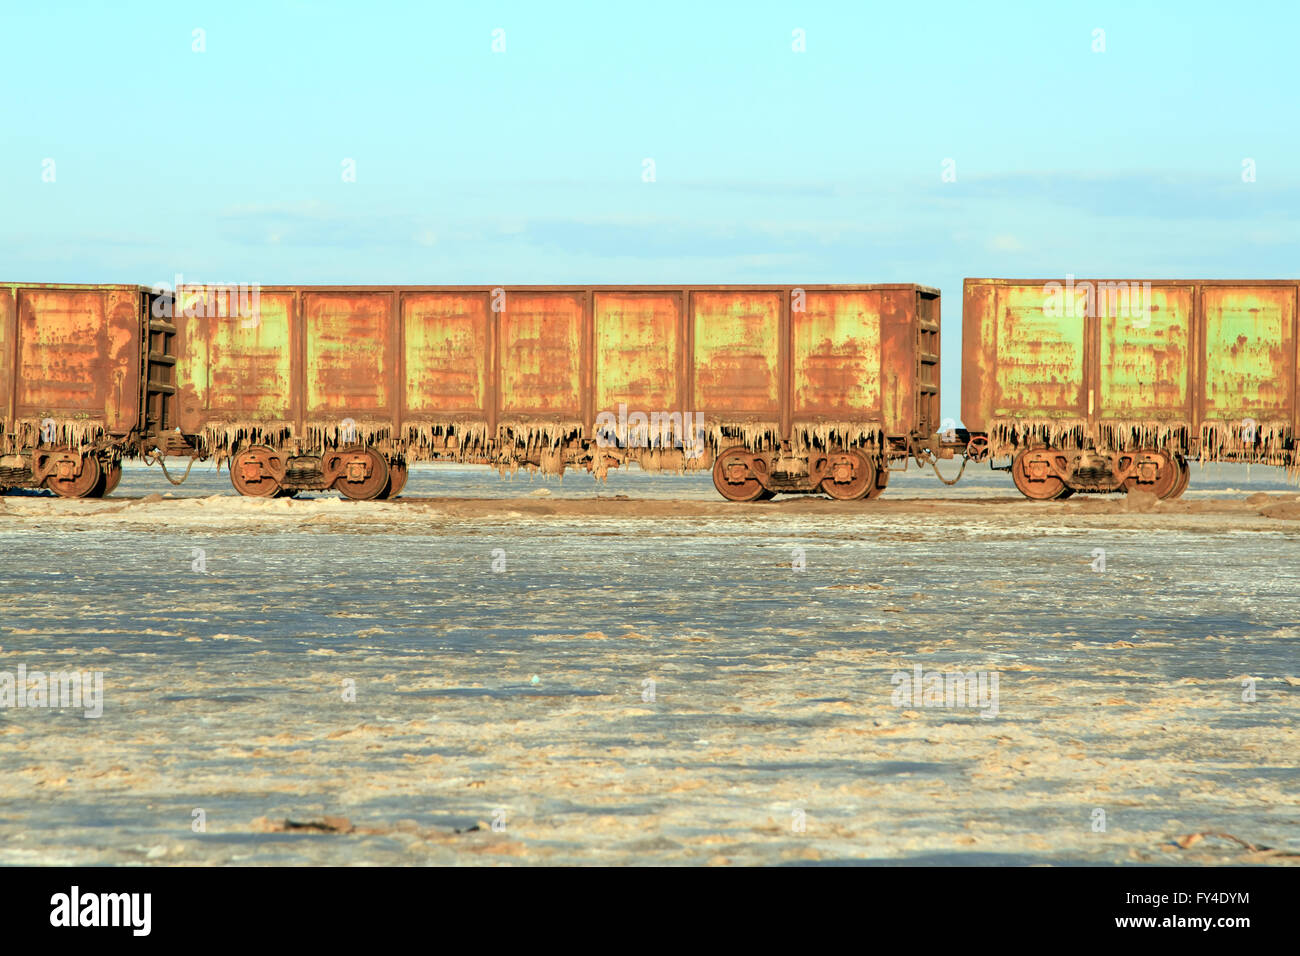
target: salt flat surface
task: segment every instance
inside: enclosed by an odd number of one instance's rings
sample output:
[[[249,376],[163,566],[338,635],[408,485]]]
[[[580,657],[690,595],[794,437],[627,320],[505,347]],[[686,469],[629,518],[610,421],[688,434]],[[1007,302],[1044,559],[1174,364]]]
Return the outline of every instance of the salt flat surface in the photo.
[[[415,468],[402,501],[355,504],[331,495],[264,501],[241,499],[205,465],[175,491],[155,471],[130,465],[115,496],[98,503],[19,494],[0,498],[0,669],[103,671],[103,717],[87,720],[78,709],[0,708],[0,863],[772,863],[799,862],[1294,863],[1299,852],[1300,500],[1276,469],[1196,468],[1186,498],[1163,504],[1109,495],[1042,504],[1021,500],[1005,474],[976,468],[953,490],[917,473],[898,475],[876,503],[789,497],[750,507],[720,501],[706,477],[613,473],[605,485],[584,474],[508,481],[483,468]],[[998,675],[997,711],[896,700],[896,678],[896,674],[978,672]],[[344,817],[351,833],[282,828]],[[1225,831],[1265,851],[1219,839],[1177,840],[1203,831]]]

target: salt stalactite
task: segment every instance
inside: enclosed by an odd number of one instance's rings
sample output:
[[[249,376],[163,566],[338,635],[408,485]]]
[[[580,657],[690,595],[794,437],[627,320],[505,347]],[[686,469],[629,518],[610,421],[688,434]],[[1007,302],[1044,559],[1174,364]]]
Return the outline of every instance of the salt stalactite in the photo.
[[[464,420],[466,421],[410,422],[405,426],[407,461],[453,460],[459,462],[483,458],[489,451],[488,427],[483,421]]]
[[[543,474],[563,474],[566,457],[566,445],[582,434],[582,423],[574,421],[511,421],[499,424],[495,443],[496,467],[504,474],[507,469],[513,475],[521,465],[532,469],[539,468]],[[533,464],[532,458],[537,458],[540,464]]]
[[[641,470],[648,472],[657,473],[665,470],[665,452],[661,449],[638,448],[635,460]]]
[[[65,446],[84,451],[103,438],[106,432],[105,424],[102,420],[82,419],[56,419],[46,418],[21,418],[16,420],[13,444],[7,448],[7,452],[15,453],[25,449],[43,445],[48,447]]]
[[[1018,449],[1033,444],[1043,444],[1058,448],[1082,448],[1088,439],[1088,424],[1085,419],[1065,418],[1060,419],[1044,418],[1000,418],[992,420],[988,432],[993,455],[999,457],[1015,454]]]
[[[241,421],[237,422],[218,422],[205,425],[200,435],[200,441],[203,453],[220,464],[237,450],[257,445],[279,448],[291,438],[292,424],[284,421],[266,422]]]
[[[1293,430],[1289,422],[1276,420],[1263,422],[1244,420],[1207,420],[1201,424],[1201,457],[1203,461],[1232,461],[1288,466],[1289,477],[1298,467]]]
[[[543,474],[563,476],[566,465],[564,450],[560,448],[544,449],[540,457],[540,468]]]
[[[753,452],[770,451],[779,448],[781,439],[779,429],[775,423],[735,422],[721,422],[713,425],[705,431],[706,446],[714,454],[740,444]]]
[[[523,467],[561,476],[568,465],[586,459],[594,477],[605,479],[611,459],[619,465],[635,463],[646,472],[684,472],[710,469],[719,452],[738,445],[758,454],[776,452],[782,441],[777,424],[770,422],[712,421],[698,432],[700,454],[686,454],[697,447],[695,434],[684,434],[674,425],[669,438],[631,422],[622,446],[601,447],[594,439],[581,440],[585,429],[576,421],[507,421],[491,432],[481,419],[408,422],[398,437],[387,423],[356,423],[333,419],[310,422],[305,443],[311,450],[353,443],[372,446],[387,456],[404,455],[408,461],[450,460],[460,463],[487,462],[506,474]],[[988,432],[994,456],[1011,456],[1024,446],[1041,443],[1060,448],[1081,448],[1092,442],[1116,452],[1154,447],[1190,454],[1193,430],[1187,421],[1134,419],[1103,421],[1093,435],[1086,420],[1070,418],[995,418]],[[1252,441],[1249,421],[1207,421],[1200,426],[1201,460],[1250,462],[1286,466],[1290,477],[1300,481],[1300,461],[1291,424],[1284,421],[1255,422]],[[822,420],[795,424],[790,439],[796,454],[835,448],[877,450],[886,440],[879,424]],[[205,454],[221,462],[236,449],[258,444],[283,448],[294,436],[290,422],[211,422],[200,434]],[[53,424],[54,443],[86,448],[104,437],[103,424],[87,420],[60,420]],[[45,420],[25,419],[18,422],[17,447],[39,445]]]
[[[1300,481],[1300,459],[1292,425],[1285,420],[1257,421],[1235,419],[1204,421],[1200,427],[1199,458],[1201,462],[1237,462],[1284,466],[1290,480]],[[1145,448],[1158,448],[1185,455],[1191,455],[1193,430],[1189,422],[1181,420],[1133,420],[1101,421],[1094,439],[1100,447],[1116,451],[1134,451]],[[1020,448],[1040,442],[1059,448],[1083,448],[1089,436],[1086,421],[1071,419],[1004,419],[995,419],[988,430],[995,457],[1014,455]]]
[[[325,448],[339,448],[355,445],[370,446],[383,454],[391,456],[397,454],[399,450],[393,439],[391,422],[372,423],[332,418],[307,422],[307,439],[309,447],[314,449]]]
[[[1190,449],[1191,427],[1187,421],[1134,420],[1110,420],[1099,423],[1099,443],[1102,447],[1117,451],[1131,451],[1149,448],[1160,448],[1187,455]]]
[[[793,447],[800,452],[815,450],[828,451],[836,448],[845,449],[864,448],[873,450],[882,446],[884,438],[883,431],[878,425],[849,422],[816,422],[818,423],[796,424],[793,428]]]
[[[593,457],[589,465],[590,470],[594,478],[602,482],[607,480],[608,472],[610,467],[607,461],[606,454],[607,450],[598,447],[593,450]]]
[[[599,478],[605,478],[609,467],[605,462],[606,456],[622,464],[636,463],[643,471],[684,473],[711,469],[718,453],[739,445],[755,453],[776,453],[781,445],[781,435],[775,422],[711,422],[700,434],[701,442],[697,444],[695,435],[685,436],[685,447],[657,443],[649,446],[593,448],[592,472]],[[796,453],[805,454],[815,449],[847,448],[878,449],[884,442],[883,430],[877,425],[849,422],[821,422],[795,425],[791,439]],[[698,454],[687,454],[687,450],[698,450]],[[674,430],[673,439],[681,440]],[[630,437],[636,433],[629,428]]]

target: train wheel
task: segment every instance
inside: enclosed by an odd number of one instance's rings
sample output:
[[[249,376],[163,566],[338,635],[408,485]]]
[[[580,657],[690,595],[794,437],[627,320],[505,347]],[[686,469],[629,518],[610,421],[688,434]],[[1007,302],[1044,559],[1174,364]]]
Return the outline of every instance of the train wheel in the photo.
[[[284,469],[284,459],[279,453],[266,446],[253,446],[239,452],[230,460],[230,472],[232,484],[240,495],[254,497],[277,497],[282,491],[280,480]]]
[[[875,463],[875,479],[871,487],[866,494],[866,498],[870,499],[874,499],[880,496],[885,490],[889,482],[890,473],[886,461],[882,459]]]
[[[393,461],[388,463],[390,477],[388,486],[377,498],[388,499],[399,497],[408,479],[408,467],[406,463]]]
[[[381,496],[389,484],[390,470],[385,458],[372,448],[360,446],[352,446],[325,454],[322,460],[324,474],[330,479],[330,486],[346,497],[355,500],[373,500]]]
[[[104,469],[104,474],[103,478],[104,486],[100,496],[105,496],[111,494],[116,488],[120,482],[122,475],[122,468],[120,462],[113,462]]]
[[[1178,454],[1175,458],[1175,462],[1179,470],[1179,478],[1175,484],[1174,488],[1168,496],[1169,499],[1175,499],[1181,497],[1186,490],[1190,482],[1190,466],[1186,459]]]
[[[716,457],[712,471],[714,486],[723,497],[733,501],[746,502],[770,499],[775,494],[768,491],[754,473],[752,461],[752,457],[743,446],[735,446],[724,451]]]
[[[1160,500],[1172,497],[1183,474],[1175,459],[1164,451],[1153,449],[1142,449],[1135,456],[1136,473],[1125,479],[1123,486],[1125,492],[1130,493],[1138,489],[1152,491]]]
[[[1053,470],[1056,454],[1054,450],[1044,446],[1035,446],[1021,451],[1013,461],[1012,470],[1013,481],[1022,494],[1033,500],[1053,500],[1067,497],[1074,492]]]
[[[86,497],[93,498],[102,498],[110,494],[120,481],[121,477],[121,468],[118,462],[108,462],[100,461],[100,468],[101,472],[99,481],[96,486]]]
[[[821,490],[829,496],[837,500],[857,500],[868,496],[875,486],[877,469],[870,461],[858,452],[835,452],[828,455],[825,465],[825,475],[820,484]]]
[[[97,458],[93,455],[84,455],[67,448],[56,448],[43,459],[48,470],[42,485],[61,497],[74,498],[93,497],[101,487],[103,471]]]

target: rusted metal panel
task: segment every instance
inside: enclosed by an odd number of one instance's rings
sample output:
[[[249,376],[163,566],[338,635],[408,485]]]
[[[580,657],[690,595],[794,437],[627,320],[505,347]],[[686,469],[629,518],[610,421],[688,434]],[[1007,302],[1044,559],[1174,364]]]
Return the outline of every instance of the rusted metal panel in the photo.
[[[891,291],[883,293],[881,303],[881,358],[882,424],[885,435],[906,436],[918,425],[919,347],[915,294],[910,291]]]
[[[596,346],[595,323],[595,292],[588,288],[583,294],[583,312],[580,324],[580,355],[579,372],[581,407],[581,421],[582,435],[593,435],[594,424],[597,413],[596,406]]]
[[[805,292],[801,310],[798,293],[791,314],[793,333],[793,417],[796,422],[812,420],[882,422],[882,371],[889,358],[882,352],[882,312],[894,303],[887,293],[867,292]],[[912,360],[914,349],[907,349],[901,359]]]
[[[142,289],[129,286],[18,286],[15,296],[16,323],[14,349],[14,423],[21,429],[37,428],[47,417],[56,423],[55,442],[80,442],[100,431],[121,436],[135,429],[140,420]]]
[[[501,415],[503,419],[546,419],[580,423],[583,414],[581,381],[582,363],[582,327],[585,310],[585,291],[518,291],[508,288],[504,294],[504,308],[497,314],[500,336],[499,359]]]
[[[1099,388],[1095,402],[1095,416],[1099,421],[1191,421],[1193,372],[1192,350],[1194,286],[1190,285],[1157,285],[1153,283],[1097,283],[1095,310],[1099,320]]]
[[[207,433],[211,438],[248,423],[256,423],[266,430],[284,429],[293,422],[293,329],[295,296],[292,291],[261,290],[256,314],[242,314],[236,309],[222,308],[210,309],[201,304],[213,301],[204,287],[190,286],[177,290],[174,309],[178,343],[177,383],[180,399],[180,418],[182,431],[190,434]]]
[[[617,413],[621,403],[631,411],[655,412],[681,411],[683,351],[682,346],[683,305],[681,293],[628,293],[598,290],[593,295],[595,354],[595,411]]]
[[[1295,285],[1241,286],[1209,284],[1202,291],[1205,326],[1205,419],[1230,420],[1254,419],[1258,424],[1269,422],[1292,424],[1295,407],[1295,343],[1296,289]]]
[[[347,420],[360,437],[379,431],[392,431],[396,410],[396,338],[390,292],[320,292],[303,289],[301,305],[306,348],[305,380],[307,429],[319,428],[331,433],[345,429]]]
[[[961,396],[961,416],[964,426],[972,432],[987,433],[993,418],[993,384],[996,379],[996,324],[991,320],[996,311],[997,288],[991,284],[966,278],[963,290]]]
[[[1088,294],[1062,282],[1022,280],[966,280],[964,306],[963,418],[968,429],[988,433],[995,454],[1003,454],[1016,444],[1041,441],[1051,444],[1082,434],[1089,422],[1090,377],[1095,359],[1095,319],[1088,318]]]
[[[11,287],[0,290],[0,417],[0,423],[3,427],[0,437],[0,446],[3,446],[3,436],[13,431],[13,406],[15,377],[14,373],[16,354],[15,348],[16,328],[16,288]]]
[[[488,349],[489,297],[480,293],[409,293],[402,296],[405,367],[405,409],[411,420],[435,422],[461,418],[471,418],[486,423],[488,411]]]
[[[1077,292],[1072,298],[1061,292],[1061,305],[1054,309],[1050,303],[1053,294],[1040,285],[1003,287],[997,291],[994,318],[997,362],[995,416],[1024,416],[1034,418],[1085,418],[1087,411],[1084,385],[1085,315],[1082,311],[1083,296]]]
[[[768,291],[697,291],[691,295],[694,333],[695,409],[715,421],[762,421],[777,426],[780,412],[778,357],[780,346],[779,322],[783,304],[783,293]]]

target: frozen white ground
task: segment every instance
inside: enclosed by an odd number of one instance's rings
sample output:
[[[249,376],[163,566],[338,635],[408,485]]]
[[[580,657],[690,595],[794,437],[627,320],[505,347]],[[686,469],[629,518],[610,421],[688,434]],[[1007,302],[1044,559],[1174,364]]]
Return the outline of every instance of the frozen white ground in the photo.
[[[1299,852],[1300,500],[1276,469],[1198,468],[1183,501],[1156,504],[1110,496],[1038,505],[1019,498],[1006,475],[978,468],[953,490],[914,473],[896,477],[882,500],[848,505],[815,498],[736,506],[718,499],[707,478],[614,473],[606,486],[585,475],[504,481],[485,469],[415,469],[402,502],[352,503],[333,496],[261,502],[234,498],[226,476],[202,467],[174,491],[156,471],[130,467],[115,496],[97,503],[18,494],[0,498],[0,671],[102,671],[103,717],[85,718],[81,709],[0,708],[0,863],[677,863],[884,862],[1295,863]],[[996,717],[952,701],[899,702],[897,675],[973,672],[997,676]],[[333,827],[285,829],[285,820]]]

